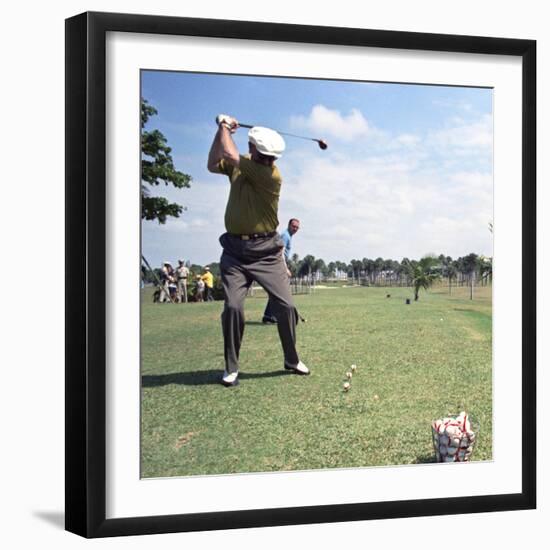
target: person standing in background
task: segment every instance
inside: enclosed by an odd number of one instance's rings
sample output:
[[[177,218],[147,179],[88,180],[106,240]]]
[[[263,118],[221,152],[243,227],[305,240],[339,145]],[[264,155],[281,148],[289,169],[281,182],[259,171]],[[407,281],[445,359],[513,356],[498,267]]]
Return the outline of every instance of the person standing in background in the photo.
[[[170,302],[172,301],[170,295],[170,284],[175,281],[175,276],[173,268],[169,261],[165,261],[161,270],[161,274],[160,278],[162,283],[159,301],[159,303]]]
[[[290,259],[292,238],[300,228],[300,221],[295,218],[290,218],[287,228],[280,236],[284,244],[283,252],[287,273],[290,281],[291,273],[288,264]],[[277,320],[272,311],[271,305],[271,301],[268,299],[262,320],[263,324],[276,324]]]
[[[205,301],[213,301],[213,276],[208,265],[204,269],[205,273],[200,277],[204,281],[205,287]]]
[[[180,303],[188,303],[187,282],[189,274],[189,270],[184,264],[184,260],[180,259],[178,262],[179,266],[176,270],[177,286],[177,293],[178,299]]]

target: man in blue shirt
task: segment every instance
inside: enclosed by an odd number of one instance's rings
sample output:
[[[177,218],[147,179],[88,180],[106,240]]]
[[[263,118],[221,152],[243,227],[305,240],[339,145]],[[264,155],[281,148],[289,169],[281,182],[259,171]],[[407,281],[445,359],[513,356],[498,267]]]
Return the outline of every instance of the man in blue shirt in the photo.
[[[287,265],[287,274],[290,279],[291,273],[288,267],[291,253],[291,243],[293,235],[300,229],[300,220],[293,218],[289,220],[287,228],[280,236],[284,244],[283,252],[286,265]],[[263,315],[262,322],[265,324],[276,324],[277,320],[272,312],[269,299]]]

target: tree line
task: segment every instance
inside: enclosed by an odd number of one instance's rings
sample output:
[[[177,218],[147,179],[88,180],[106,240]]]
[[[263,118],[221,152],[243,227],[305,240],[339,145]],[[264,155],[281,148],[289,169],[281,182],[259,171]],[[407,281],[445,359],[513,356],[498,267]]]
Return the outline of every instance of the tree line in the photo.
[[[312,255],[306,255],[301,259],[297,254],[293,254],[289,262],[289,268],[293,277],[306,278],[312,281],[318,281],[330,279],[342,279],[351,280],[360,284],[376,286],[411,286],[419,270],[429,274],[436,275],[452,284],[459,285],[470,285],[473,279],[477,283],[486,284],[492,281],[492,258],[472,253],[455,259],[442,254],[438,256],[429,255],[419,260],[404,258],[400,261],[379,257],[375,259],[365,258],[361,260],[353,258],[350,262],[336,261],[325,262],[322,258],[316,258]]]
[[[353,259],[349,262],[337,261],[326,262],[309,254],[300,259],[299,254],[293,254],[287,263],[293,277],[311,281],[312,283],[329,280],[345,280],[353,283],[372,286],[412,286],[420,272],[430,275],[437,275],[439,279],[457,286],[467,286],[471,284],[489,284],[492,280],[492,258],[472,253],[455,259],[446,255],[433,256],[429,255],[419,260],[404,258],[400,261],[378,257],[374,259],[365,258],[361,260]],[[204,266],[189,262],[185,264],[190,270],[192,276],[202,273]],[[208,265],[215,278],[219,278],[220,271],[218,262],[210,262]],[[145,283],[155,283],[152,273],[145,270],[143,274]],[[155,273],[160,276],[160,268],[154,268]]]

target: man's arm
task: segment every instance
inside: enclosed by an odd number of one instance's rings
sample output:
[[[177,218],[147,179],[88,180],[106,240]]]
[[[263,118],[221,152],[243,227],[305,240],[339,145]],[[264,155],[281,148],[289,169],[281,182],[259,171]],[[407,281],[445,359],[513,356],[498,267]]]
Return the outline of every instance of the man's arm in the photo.
[[[281,249],[281,256],[283,260],[287,273],[288,277],[289,277],[293,276],[288,266],[287,255],[286,251],[287,253],[288,238],[288,234],[282,232],[281,237],[282,242],[283,241],[284,245]]]
[[[209,153],[207,167],[210,172],[217,173],[221,173],[218,166],[219,163],[222,159],[234,167],[239,167],[239,152],[231,136],[231,134],[235,132],[238,127],[237,122],[234,126],[230,127],[226,122],[222,121],[218,126],[218,130],[215,136]]]
[[[293,276],[288,266],[288,262],[287,262],[285,253],[285,249],[284,246],[281,250],[281,258],[285,267],[287,274],[288,278],[289,277]]]

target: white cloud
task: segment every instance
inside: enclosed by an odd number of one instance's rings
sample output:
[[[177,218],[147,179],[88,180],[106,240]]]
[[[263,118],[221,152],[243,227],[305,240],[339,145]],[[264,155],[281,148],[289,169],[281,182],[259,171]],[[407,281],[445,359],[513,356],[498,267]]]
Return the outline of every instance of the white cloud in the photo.
[[[401,134],[397,136],[396,141],[400,144],[406,146],[414,146],[421,142],[421,137],[417,135],[411,134]]]
[[[172,232],[176,233],[184,231],[192,232],[197,230],[201,230],[210,225],[207,219],[194,217],[188,220],[186,215],[186,211],[184,211],[179,218],[169,218],[165,224],[159,224],[156,222],[151,222],[159,225],[158,226],[158,230],[164,232]]]
[[[313,107],[310,114],[306,117],[302,116],[292,116],[290,122],[292,128],[307,130],[316,136],[325,137],[332,137],[344,141],[351,141],[359,137],[366,136],[369,132],[369,124],[367,120],[358,109],[352,109],[348,115],[343,115],[337,110],[332,110],[320,104]]]
[[[483,207],[492,206],[493,188],[493,181],[492,174],[475,171],[471,172],[458,172],[450,176],[450,181],[453,185],[453,193],[457,199],[461,199],[464,201],[469,200]]]
[[[429,250],[457,257],[473,251],[491,255],[491,236],[486,228],[492,212],[492,174],[478,171],[445,172],[424,170],[415,153],[402,153],[362,159],[352,158],[337,162],[329,155],[320,160],[318,154],[309,157],[289,155],[283,174],[284,182],[281,203],[282,220],[292,216],[301,218],[302,228],[295,242],[296,252],[302,256],[309,253],[323,257],[324,261],[368,257],[390,257],[399,260],[404,256],[419,258]]]
[[[488,114],[473,122],[466,122],[460,119],[454,120],[455,124],[447,128],[429,133],[428,140],[432,146],[459,151],[466,151],[470,152],[476,149],[482,150],[484,153],[492,148],[493,144],[493,135],[492,116]]]
[[[179,218],[169,218],[165,224],[159,224],[155,221],[142,221],[142,251],[152,265],[156,265],[165,259],[175,260],[182,257],[190,260],[194,263],[205,264],[219,260],[220,248],[218,241],[219,235],[224,232],[224,214],[226,198],[229,190],[229,186],[220,175],[213,178],[199,176],[193,182],[190,188],[181,190],[170,187],[159,186],[154,193],[166,197],[170,200],[187,206],[187,210],[183,212]]]
[[[441,107],[445,109],[455,109],[460,110],[464,112],[472,112],[473,108],[472,104],[464,100],[439,99],[432,100],[433,105],[437,107]]]

